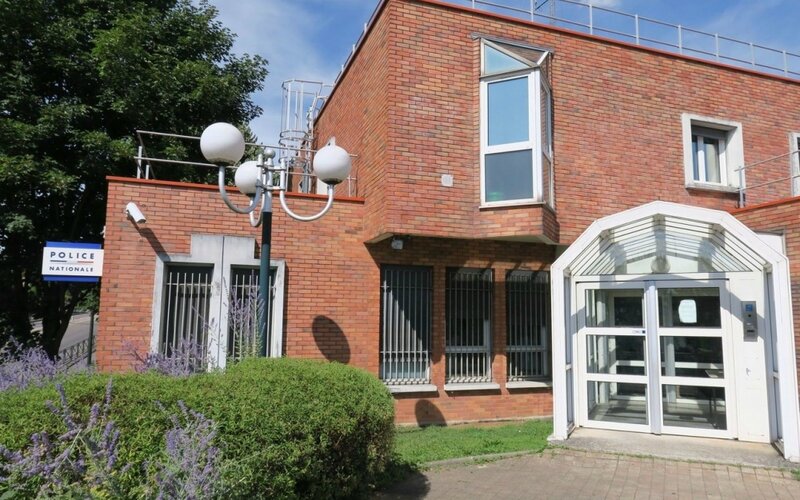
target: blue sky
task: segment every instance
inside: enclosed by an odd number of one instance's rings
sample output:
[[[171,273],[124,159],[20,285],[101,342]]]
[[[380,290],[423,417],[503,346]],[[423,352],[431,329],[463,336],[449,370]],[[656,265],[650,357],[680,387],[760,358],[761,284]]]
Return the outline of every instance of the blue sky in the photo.
[[[265,112],[250,125],[262,143],[275,144],[280,126],[281,98],[281,82],[293,78],[332,83],[379,0],[209,0],[219,11],[219,19],[238,36],[233,49],[237,53],[259,54],[268,60],[270,72],[263,91],[253,97]],[[734,38],[800,53],[800,37],[797,30],[800,25],[800,0],[592,0],[593,4]],[[496,3],[527,6],[530,0],[492,0]]]

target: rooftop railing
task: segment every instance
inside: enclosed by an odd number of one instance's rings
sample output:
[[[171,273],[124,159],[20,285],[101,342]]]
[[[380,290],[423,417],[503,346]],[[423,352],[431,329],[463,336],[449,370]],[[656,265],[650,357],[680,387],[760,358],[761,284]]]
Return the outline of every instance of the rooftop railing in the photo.
[[[563,0],[443,0],[448,3],[573,30],[679,54],[800,80],[800,54],[755,43],[716,33],[707,32],[677,24],[673,24],[604,7],[592,5],[591,1]],[[369,27],[375,19],[382,2],[378,2],[378,7],[364,27],[364,31],[357,42],[353,44],[351,52],[336,79],[337,82],[360,45]]]
[[[795,150],[790,152],[748,164],[736,169],[739,179],[739,208],[744,207],[750,204],[763,203],[800,195],[800,150]]]

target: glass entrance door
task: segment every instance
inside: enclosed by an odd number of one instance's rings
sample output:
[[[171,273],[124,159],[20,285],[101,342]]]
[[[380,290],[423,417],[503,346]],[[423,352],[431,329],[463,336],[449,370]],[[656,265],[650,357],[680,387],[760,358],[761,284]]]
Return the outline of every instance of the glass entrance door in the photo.
[[[657,281],[586,283],[578,285],[577,304],[579,379],[579,424],[593,427],[644,432],[723,437],[735,437],[731,415],[733,391],[730,385],[729,301],[724,280],[710,281]]]

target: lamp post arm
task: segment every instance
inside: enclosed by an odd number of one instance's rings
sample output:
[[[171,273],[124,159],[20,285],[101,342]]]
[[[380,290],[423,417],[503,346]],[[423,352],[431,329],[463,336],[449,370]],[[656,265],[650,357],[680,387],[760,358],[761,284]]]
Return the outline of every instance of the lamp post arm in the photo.
[[[225,186],[225,166],[219,166],[218,177],[218,185],[220,194],[223,200],[228,207],[235,212],[242,214],[252,213],[261,201],[262,193],[263,189],[257,189],[256,193],[248,207],[243,209],[238,207],[232,203],[227,194]]]
[[[324,208],[317,214],[310,216],[301,216],[293,212],[287,205],[285,199],[285,192],[282,188],[279,193],[280,203],[283,209],[288,215],[297,220],[306,222],[315,220],[320,218],[328,212],[332,205],[334,200],[334,186],[328,184],[327,188],[328,194],[328,199]]]

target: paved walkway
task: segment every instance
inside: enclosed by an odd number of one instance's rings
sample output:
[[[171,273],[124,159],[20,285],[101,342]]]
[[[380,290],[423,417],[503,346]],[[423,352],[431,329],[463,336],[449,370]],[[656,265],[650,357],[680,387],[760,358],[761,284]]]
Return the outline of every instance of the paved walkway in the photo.
[[[617,455],[566,449],[554,448],[538,454],[505,459],[482,464],[454,465],[435,468],[416,475],[377,495],[381,499],[429,498],[456,499],[562,499],[605,498],[654,499],[668,498],[685,499],[704,498],[737,499],[800,499],[800,481],[796,480],[788,469],[776,469],[679,461],[665,459]]]

